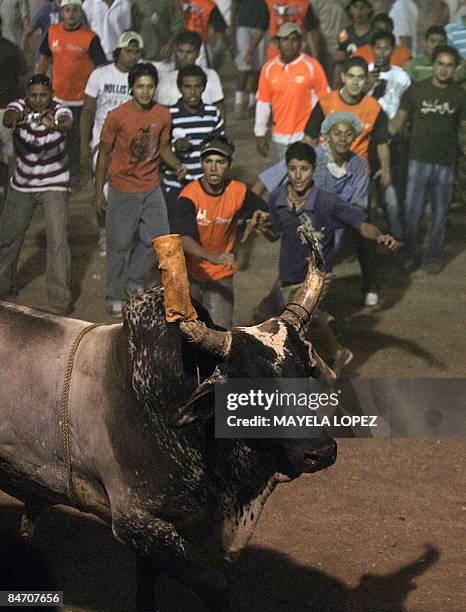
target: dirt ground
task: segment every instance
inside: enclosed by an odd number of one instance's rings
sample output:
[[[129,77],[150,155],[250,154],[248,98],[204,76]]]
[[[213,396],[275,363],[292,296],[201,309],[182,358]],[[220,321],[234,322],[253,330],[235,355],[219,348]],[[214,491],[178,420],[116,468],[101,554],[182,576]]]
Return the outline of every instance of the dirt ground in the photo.
[[[434,439],[366,439],[340,440],[338,462],[326,472],[302,477],[288,485],[280,485],[267,504],[252,544],[235,566],[226,568],[232,583],[233,610],[340,612],[458,612],[466,609],[465,543],[466,495],[466,442],[462,438]],[[356,355],[345,376],[369,378],[466,378],[464,351],[466,337],[464,276],[466,271],[465,209],[450,214],[447,243],[447,266],[440,276],[430,277],[419,271],[408,275],[400,271],[391,258],[380,255],[381,304],[373,309],[361,305],[358,267],[354,261],[340,264],[329,296],[328,310],[338,319],[345,343]],[[108,529],[86,515],[58,509],[43,516],[35,539],[65,595],[65,609],[75,611],[134,610],[134,558],[114,541]],[[105,262],[96,251],[97,234],[89,187],[71,197],[71,236],[73,289],[76,300],[72,316],[94,322],[110,321],[104,309]],[[250,324],[252,310],[272,285],[276,271],[277,247],[260,238],[254,241],[248,256],[249,266],[237,274],[235,323]],[[21,256],[19,278],[22,289],[15,303],[46,308],[44,234],[40,210],[27,236]],[[233,175],[249,182],[268,162],[256,157],[251,136],[252,120],[229,121],[229,131],[237,146]],[[200,603],[167,579],[156,588],[161,611],[203,609]],[[21,506],[9,497],[1,496],[0,528],[16,529]]]

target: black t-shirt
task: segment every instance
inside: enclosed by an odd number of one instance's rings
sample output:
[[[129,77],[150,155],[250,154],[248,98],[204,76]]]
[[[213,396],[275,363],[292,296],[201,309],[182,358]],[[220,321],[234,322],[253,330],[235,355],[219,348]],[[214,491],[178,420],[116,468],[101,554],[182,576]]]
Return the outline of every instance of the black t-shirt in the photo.
[[[266,6],[264,0],[237,0],[236,5],[237,5],[236,14],[236,26],[255,28],[265,31],[268,29],[269,21],[269,14]]]
[[[19,47],[5,38],[0,37],[0,108],[4,108],[13,100],[19,97],[25,92],[20,91],[19,78],[27,74],[27,64],[23,53]]]
[[[431,164],[441,164],[448,165],[452,163],[456,157],[458,133],[461,121],[466,121],[466,96],[465,91],[459,84],[451,83],[445,88],[440,88],[433,85],[432,78],[413,83],[401,99],[400,108],[408,113],[412,120],[409,157],[414,160]]]

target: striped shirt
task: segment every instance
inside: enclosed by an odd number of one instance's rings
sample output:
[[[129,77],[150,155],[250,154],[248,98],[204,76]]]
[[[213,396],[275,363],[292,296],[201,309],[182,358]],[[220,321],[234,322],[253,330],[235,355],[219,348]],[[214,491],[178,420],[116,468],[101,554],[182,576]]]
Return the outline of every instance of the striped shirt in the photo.
[[[214,134],[225,134],[223,118],[216,106],[212,105],[201,104],[195,113],[188,111],[180,99],[175,105],[169,107],[172,121],[172,132],[171,141],[173,145],[177,139],[184,138],[188,139],[191,147],[184,153],[177,153],[178,158],[188,171],[185,179],[182,184],[177,178],[176,172],[171,169],[167,168],[164,175],[164,183],[167,189],[180,189],[190,182],[201,177],[203,173],[201,164],[200,155],[201,144],[205,138]]]
[[[69,182],[69,170],[65,142],[65,135],[53,128],[49,130],[37,119],[20,126],[16,126],[13,135],[16,157],[16,163],[14,175],[11,180],[12,187],[19,191],[27,192],[48,191],[67,191]],[[70,109],[53,101],[49,108],[55,119],[64,116],[73,117]],[[26,108],[26,103],[24,99],[17,99],[10,103],[5,110],[13,110],[17,112],[23,112]]]

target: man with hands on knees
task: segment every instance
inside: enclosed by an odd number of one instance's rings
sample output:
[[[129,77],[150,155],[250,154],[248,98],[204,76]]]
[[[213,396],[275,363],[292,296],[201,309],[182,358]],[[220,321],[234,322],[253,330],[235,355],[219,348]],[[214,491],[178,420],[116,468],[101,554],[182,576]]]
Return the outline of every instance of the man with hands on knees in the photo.
[[[154,97],[158,81],[157,69],[151,64],[138,63],[129,70],[128,79],[131,99],[108,114],[102,129],[96,171],[94,205],[99,213],[106,208],[107,266],[107,285],[106,302],[108,313],[120,317],[122,306],[129,295],[143,291],[145,278],[154,265],[152,238],[169,233],[166,204],[161,190],[157,166],[159,157],[169,166],[175,169],[180,181],[186,176],[186,170],[172,151],[170,143],[171,119],[167,109],[154,102]],[[106,203],[103,190],[108,165],[109,195]],[[140,240],[133,249],[134,237],[137,232]]]

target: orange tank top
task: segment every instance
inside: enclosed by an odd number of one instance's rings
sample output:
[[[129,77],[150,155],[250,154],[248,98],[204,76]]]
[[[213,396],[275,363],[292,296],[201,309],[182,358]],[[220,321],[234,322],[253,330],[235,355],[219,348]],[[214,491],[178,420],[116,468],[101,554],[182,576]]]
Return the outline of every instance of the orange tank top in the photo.
[[[50,25],[48,32],[48,45],[52,54],[53,66],[53,84],[54,96],[58,101],[67,103],[72,102],[82,102],[84,98],[84,92],[87,81],[94,67],[89,54],[89,47],[96,34],[89,30],[82,27],[76,30],[68,31],[64,29],[63,23]]]
[[[195,206],[200,245],[208,251],[215,253],[231,253],[236,239],[238,217],[245,200],[247,190],[247,186],[240,181],[232,180],[227,184],[222,194],[216,195],[208,194],[203,188],[199,179],[188,184],[182,191],[179,197],[189,199]],[[205,260],[186,255],[187,267],[190,278],[201,281],[207,281],[218,280],[225,277],[230,276],[236,272],[236,267],[227,266],[223,264],[214,264]]]
[[[211,0],[181,0],[178,3],[182,10],[184,18],[184,25],[187,30],[197,32],[204,43],[207,41],[209,32],[209,21],[211,12],[215,7],[215,3]]]

